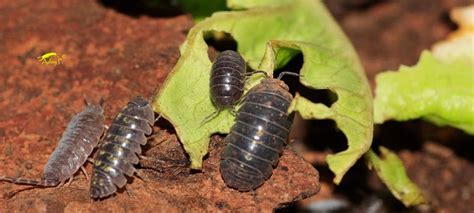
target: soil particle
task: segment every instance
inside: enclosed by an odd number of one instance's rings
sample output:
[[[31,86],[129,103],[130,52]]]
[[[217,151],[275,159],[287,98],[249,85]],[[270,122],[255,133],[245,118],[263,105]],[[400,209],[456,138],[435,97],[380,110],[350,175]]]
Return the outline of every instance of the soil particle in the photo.
[[[468,212],[474,210],[474,183],[471,178],[474,177],[474,166],[470,162],[458,157],[453,151],[446,147],[433,142],[429,142],[424,145],[422,152],[418,152],[404,151],[400,153],[401,158],[403,159],[407,168],[409,176],[413,178],[413,181],[418,184],[434,209],[443,212],[449,212],[455,209],[458,212]],[[455,204],[458,203],[463,205]]]

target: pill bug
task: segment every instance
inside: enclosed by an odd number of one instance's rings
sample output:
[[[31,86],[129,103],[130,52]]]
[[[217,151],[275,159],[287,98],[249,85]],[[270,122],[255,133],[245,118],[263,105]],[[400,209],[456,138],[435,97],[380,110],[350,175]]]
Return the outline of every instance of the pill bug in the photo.
[[[227,50],[220,53],[214,61],[212,67],[210,81],[210,92],[212,101],[217,109],[216,111],[204,119],[203,124],[218,115],[221,110],[232,107],[241,99],[244,90],[246,73],[246,69],[247,69],[245,61],[239,53],[231,50]]]
[[[233,106],[241,97],[243,93],[244,83],[245,79],[246,65],[245,61],[239,53],[231,50],[228,50],[221,52],[215,60],[212,66],[210,85],[211,96],[212,100],[218,109],[229,107]]]
[[[0,180],[17,184],[21,184],[48,187],[52,187],[64,182],[69,179],[72,180],[73,176],[83,165],[91,154],[93,150],[97,145],[104,130],[103,100],[101,99],[99,104],[91,104],[85,100],[86,105],[85,109],[73,117],[67,126],[59,142],[45,166],[42,179],[33,179],[8,177],[2,176]]]
[[[221,156],[220,167],[220,171],[223,179],[227,186],[234,188],[240,191],[247,191],[255,189],[271,176],[273,168],[277,165],[279,158],[281,152],[287,139],[292,122],[292,117],[288,115],[287,111],[291,102],[293,97],[289,92],[288,86],[280,79],[285,74],[297,75],[296,73],[282,72],[277,79],[269,78],[264,79],[249,91],[237,113],[236,122],[231,128],[230,133],[225,137],[226,146]]]
[[[147,141],[146,135],[152,134],[152,126],[155,122],[154,113],[148,101],[139,96],[129,102],[118,114],[114,119],[104,138],[102,143],[99,145],[93,168],[90,189],[90,196],[94,199],[106,197],[116,192],[118,188],[124,187],[127,181],[125,175],[132,176],[135,172],[134,164],[138,164],[139,160],[137,155],[141,154],[141,149],[140,145],[145,145]]]

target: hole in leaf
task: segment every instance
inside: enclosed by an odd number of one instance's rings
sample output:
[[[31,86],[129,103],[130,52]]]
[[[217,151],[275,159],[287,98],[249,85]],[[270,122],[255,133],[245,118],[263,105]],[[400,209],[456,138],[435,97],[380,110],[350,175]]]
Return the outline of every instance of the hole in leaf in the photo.
[[[335,153],[343,151],[348,148],[347,139],[343,132],[339,130],[333,120],[311,120],[304,123],[306,131],[303,135],[303,140],[309,150],[325,151],[329,149],[331,153]]]
[[[294,96],[297,91],[301,95],[314,103],[321,103],[329,107],[335,102],[337,101],[337,94],[333,92],[328,89],[315,89],[309,88],[305,86],[300,82],[298,77],[293,76],[289,75],[286,75],[281,78],[290,88],[290,93]],[[277,78],[281,72],[289,72],[300,73],[304,60],[301,52],[300,52],[295,56],[284,66],[274,71],[274,78]]]
[[[300,115],[296,112],[289,138],[290,144],[294,150],[304,156],[305,160],[313,164],[325,164],[324,156],[331,153],[336,153],[348,149],[347,139],[343,132],[339,130],[333,120],[303,120]],[[329,178],[332,180],[333,177]]]
[[[209,46],[208,51],[208,55],[210,60],[213,61],[217,57],[218,53],[226,50],[230,50],[237,51],[237,43],[233,37],[228,33],[220,31],[208,31],[204,32],[204,39],[208,46]]]

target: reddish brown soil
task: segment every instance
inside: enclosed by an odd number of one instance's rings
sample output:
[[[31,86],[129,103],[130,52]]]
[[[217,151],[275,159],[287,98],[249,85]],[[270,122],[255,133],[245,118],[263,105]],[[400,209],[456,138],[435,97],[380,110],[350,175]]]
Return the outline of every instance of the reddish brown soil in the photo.
[[[89,198],[88,187],[89,182],[82,176],[78,177],[72,184],[57,188],[38,188],[14,194],[6,194],[4,210],[16,210],[21,212],[34,209],[41,212],[93,212],[101,211],[114,212],[147,212],[162,211],[183,212],[191,210],[210,211],[254,211],[258,210],[268,211],[316,194],[319,189],[318,173],[311,165],[296,155],[289,149],[285,150],[279,164],[271,178],[261,187],[254,192],[243,193],[226,187],[220,176],[218,166],[224,142],[218,137],[214,137],[209,156],[204,163],[202,171],[190,173],[187,167],[187,159],[176,137],[156,128],[156,132],[160,135],[160,140],[151,142],[146,153],[147,159],[141,161],[139,175],[142,180],[135,178],[127,185],[125,193],[123,189],[118,195],[98,201],[94,201]],[[3,184],[0,188],[3,192],[15,192],[26,187]]]

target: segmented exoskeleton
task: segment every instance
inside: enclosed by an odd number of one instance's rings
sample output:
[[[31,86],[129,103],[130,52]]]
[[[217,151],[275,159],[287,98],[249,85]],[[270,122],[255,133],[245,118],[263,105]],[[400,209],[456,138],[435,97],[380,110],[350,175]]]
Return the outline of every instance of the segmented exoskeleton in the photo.
[[[155,121],[154,113],[148,101],[141,97],[136,97],[123,108],[114,119],[103,141],[99,146],[94,162],[90,190],[90,195],[93,199],[106,197],[116,192],[118,188],[124,187],[127,181],[125,175],[132,176],[135,172],[134,164],[138,164],[139,160],[138,155],[142,154],[140,145],[145,145],[147,141],[146,135],[152,134],[152,127]]]
[[[43,178],[39,180],[22,178],[8,177],[0,176],[0,181],[5,181],[13,183],[48,187],[52,187],[64,182],[69,179],[72,179],[74,174],[81,168],[91,154],[93,150],[97,145],[104,130],[103,100],[102,99],[98,105],[86,103],[85,109],[81,112],[75,115],[69,123],[53,153],[51,155],[44,169]]]
[[[218,109],[229,107],[233,106],[236,102],[238,102],[242,95],[244,90],[246,66],[245,62],[241,55],[237,52],[230,50],[222,51],[215,60],[212,67],[210,85],[211,97],[214,103]]]
[[[277,79],[269,78],[263,80],[249,91],[237,113],[236,122],[232,127],[229,134],[225,138],[226,146],[221,156],[220,171],[224,181],[229,187],[234,188],[240,191],[247,191],[255,189],[271,176],[273,169],[277,164],[290,130],[292,119],[287,112],[293,97],[289,92],[289,88],[280,78],[285,74],[294,74],[296,73],[283,72]]]
[[[221,110],[232,107],[241,99],[244,89],[246,73],[246,65],[245,61],[239,53],[231,50],[227,50],[220,53],[214,61],[212,67],[210,81],[210,91],[212,100],[217,109],[214,113],[208,116],[202,123],[203,124],[218,115]]]

